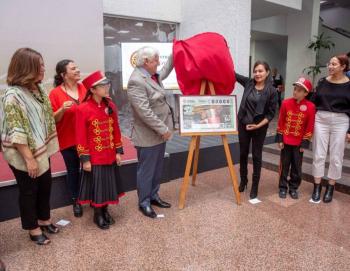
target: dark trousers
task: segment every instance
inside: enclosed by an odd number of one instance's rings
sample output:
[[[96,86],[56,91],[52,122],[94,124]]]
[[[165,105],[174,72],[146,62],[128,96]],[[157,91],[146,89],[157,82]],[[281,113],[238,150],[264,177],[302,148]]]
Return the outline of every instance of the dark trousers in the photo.
[[[248,168],[247,170],[250,142],[252,142],[253,169],[253,175],[252,182],[258,183],[260,179],[262,162],[262,151],[267,131],[268,125],[266,125],[258,129],[251,131],[246,131],[246,124],[239,123],[238,128],[239,134],[240,156],[240,173],[241,181],[247,182]]]
[[[51,173],[50,169],[40,176],[34,179],[29,176],[27,172],[22,171],[18,170],[11,166],[10,167],[16,179],[18,185],[19,191],[19,206],[22,224],[22,228],[26,230],[32,230],[38,228],[38,220],[46,220],[50,219],[50,197],[52,180]]]
[[[72,199],[76,199],[78,198],[80,182],[80,161],[75,147],[70,147],[72,148],[68,148],[61,151],[65,164],[67,172],[66,180],[70,193],[70,195]]]
[[[282,98],[282,92],[278,91],[277,90],[278,98],[278,104],[279,108],[281,108]]]
[[[300,152],[300,146],[293,146],[285,144],[284,143],[284,147],[281,151],[280,172],[279,186],[280,190],[288,191],[288,184],[290,190],[297,190],[301,183],[302,168],[302,164],[303,152]],[[288,177],[290,171],[290,179],[288,183]]]
[[[139,206],[145,207],[150,205],[150,201],[159,198],[158,191],[159,191],[163,168],[166,143],[163,143],[158,145],[150,147],[136,147],[137,151],[138,162],[137,171],[137,189],[139,200]]]

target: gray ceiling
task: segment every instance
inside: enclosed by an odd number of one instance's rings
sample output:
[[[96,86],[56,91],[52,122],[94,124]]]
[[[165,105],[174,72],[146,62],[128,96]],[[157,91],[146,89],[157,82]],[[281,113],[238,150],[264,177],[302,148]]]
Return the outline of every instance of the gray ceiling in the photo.
[[[330,8],[339,7],[350,8],[350,0],[322,0],[321,3],[321,9],[326,9]]]
[[[256,20],[259,19],[273,16],[286,14],[290,12],[295,12],[295,9],[292,9],[282,5],[278,5],[273,3],[262,0],[252,0],[252,20]],[[321,5],[321,9],[325,9],[337,7],[341,7],[348,8],[350,9],[350,0],[321,0],[322,4]],[[305,1],[310,1],[308,0],[302,0]]]
[[[278,5],[273,3],[262,0],[252,0],[252,20],[255,20],[272,16],[279,15],[287,14],[287,13],[295,11],[295,10],[282,5]]]

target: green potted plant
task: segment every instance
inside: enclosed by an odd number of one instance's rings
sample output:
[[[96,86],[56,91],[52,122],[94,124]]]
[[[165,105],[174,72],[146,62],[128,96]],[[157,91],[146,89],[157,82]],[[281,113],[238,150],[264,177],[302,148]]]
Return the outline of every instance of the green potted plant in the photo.
[[[313,86],[315,83],[315,79],[317,75],[321,73],[321,67],[322,67],[319,62],[320,54],[320,50],[323,49],[327,49],[329,50],[335,46],[335,44],[331,39],[329,36],[324,36],[324,33],[319,34],[321,35],[315,36],[314,35],[315,40],[310,42],[307,47],[309,49],[314,51],[316,55],[316,61],[315,65],[304,68],[303,72],[312,77]]]

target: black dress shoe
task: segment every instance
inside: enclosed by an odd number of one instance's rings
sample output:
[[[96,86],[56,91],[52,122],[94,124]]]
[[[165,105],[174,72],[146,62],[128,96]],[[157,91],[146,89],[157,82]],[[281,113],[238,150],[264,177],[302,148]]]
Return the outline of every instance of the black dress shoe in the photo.
[[[157,216],[157,215],[151,206],[149,206],[143,207],[139,206],[139,210],[146,216],[152,218],[156,218]]]
[[[292,199],[298,199],[299,198],[298,195],[298,191],[296,190],[290,190],[289,193]]]
[[[82,204],[80,204],[76,202],[74,202],[73,205],[73,212],[75,217],[82,217],[83,213],[83,209],[81,205]]]
[[[100,229],[104,230],[109,229],[109,224],[106,222],[102,213],[102,208],[95,208],[94,217],[94,222]]]
[[[106,206],[102,208],[102,211],[104,219],[107,223],[109,225],[111,225],[115,223],[115,221],[111,215],[110,215],[108,211],[108,207]]]
[[[285,199],[287,196],[287,191],[282,189],[280,189],[279,193],[279,197],[283,199]]]
[[[160,199],[152,200],[151,199],[151,204],[157,206],[161,208],[170,208],[171,206],[171,204],[164,201],[159,198]]]

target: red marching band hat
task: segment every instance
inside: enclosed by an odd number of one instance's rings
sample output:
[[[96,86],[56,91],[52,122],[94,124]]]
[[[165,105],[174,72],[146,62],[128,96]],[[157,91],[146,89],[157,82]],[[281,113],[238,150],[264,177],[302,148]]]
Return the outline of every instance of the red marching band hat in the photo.
[[[82,83],[87,90],[98,85],[103,85],[110,84],[110,80],[106,78],[104,74],[99,70],[97,71],[96,71],[87,76],[82,82]]]
[[[305,89],[308,93],[311,92],[312,92],[313,88],[312,84],[309,80],[304,77],[300,77],[295,83],[293,83],[294,86],[297,85]]]

